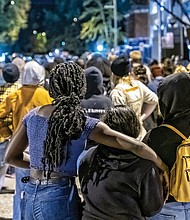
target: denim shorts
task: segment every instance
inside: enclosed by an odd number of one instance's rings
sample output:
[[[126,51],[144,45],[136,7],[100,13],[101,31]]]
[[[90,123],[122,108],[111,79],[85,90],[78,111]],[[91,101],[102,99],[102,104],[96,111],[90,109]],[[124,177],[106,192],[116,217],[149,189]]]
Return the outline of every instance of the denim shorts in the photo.
[[[25,190],[22,194],[21,203],[21,219],[24,220],[34,220],[32,219],[39,220],[77,220],[81,219],[82,208],[81,207],[81,201],[75,184],[69,184],[62,182],[64,183],[54,184],[43,185],[37,184],[33,184],[29,181],[26,185]]]
[[[188,202],[170,202],[171,203],[166,203],[160,212],[156,215],[152,217],[146,219],[153,220],[190,220],[190,203]]]

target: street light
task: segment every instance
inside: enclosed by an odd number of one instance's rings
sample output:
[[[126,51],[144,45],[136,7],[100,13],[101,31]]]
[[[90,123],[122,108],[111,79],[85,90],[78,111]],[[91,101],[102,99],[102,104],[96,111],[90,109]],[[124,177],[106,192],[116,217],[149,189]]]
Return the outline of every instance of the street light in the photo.
[[[118,0],[113,0],[113,5],[105,5],[104,8],[107,9],[113,9],[114,21],[114,49],[118,48],[117,47],[118,40],[117,31],[117,2],[116,1]]]
[[[36,35],[38,33],[37,30],[33,30],[33,34]]]

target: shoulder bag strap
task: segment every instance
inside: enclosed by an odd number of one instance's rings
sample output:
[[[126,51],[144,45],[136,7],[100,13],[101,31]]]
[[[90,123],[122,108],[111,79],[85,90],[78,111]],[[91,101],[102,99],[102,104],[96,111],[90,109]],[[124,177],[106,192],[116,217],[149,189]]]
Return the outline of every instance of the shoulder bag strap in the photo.
[[[180,136],[181,138],[185,140],[188,139],[188,138],[177,129],[173,126],[168,124],[163,124],[159,126],[163,126],[167,127],[172,130]]]

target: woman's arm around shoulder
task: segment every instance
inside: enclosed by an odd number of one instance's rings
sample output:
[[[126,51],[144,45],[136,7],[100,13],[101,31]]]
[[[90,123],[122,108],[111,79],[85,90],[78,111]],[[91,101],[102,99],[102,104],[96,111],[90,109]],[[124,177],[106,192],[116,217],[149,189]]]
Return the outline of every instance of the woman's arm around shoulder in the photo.
[[[29,156],[25,153],[24,152],[28,145],[28,141],[26,129],[25,125],[21,124],[20,126],[12,137],[8,145],[7,150],[5,156],[5,162],[13,166],[23,168],[29,169]]]
[[[142,158],[150,160],[154,162],[157,167],[164,171],[168,168],[167,167],[158,156],[152,149],[142,142],[137,140],[136,139],[123,134],[112,129],[104,123],[103,122],[99,122],[96,127],[92,130],[88,138],[100,144],[124,150],[127,150],[133,153]]]

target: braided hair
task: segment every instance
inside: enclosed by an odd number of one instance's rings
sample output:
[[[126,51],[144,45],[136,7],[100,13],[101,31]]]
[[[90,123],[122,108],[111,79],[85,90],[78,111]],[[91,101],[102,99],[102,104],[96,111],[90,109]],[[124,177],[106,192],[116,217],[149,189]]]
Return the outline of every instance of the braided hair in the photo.
[[[49,92],[50,96],[54,99],[52,105],[56,106],[49,119],[48,123],[48,127],[46,139],[44,145],[44,156],[43,160],[44,168],[44,175],[46,176],[46,170],[47,168],[47,178],[50,178],[51,173],[54,169],[54,168],[63,163],[64,159],[66,159],[66,149],[67,143],[74,139],[79,138],[82,131],[83,131],[85,123],[85,116],[84,112],[80,106],[80,102],[84,97],[86,90],[86,81],[83,69],[80,66],[73,62],[67,63],[61,63],[56,65],[54,69],[52,69],[50,73]]]

